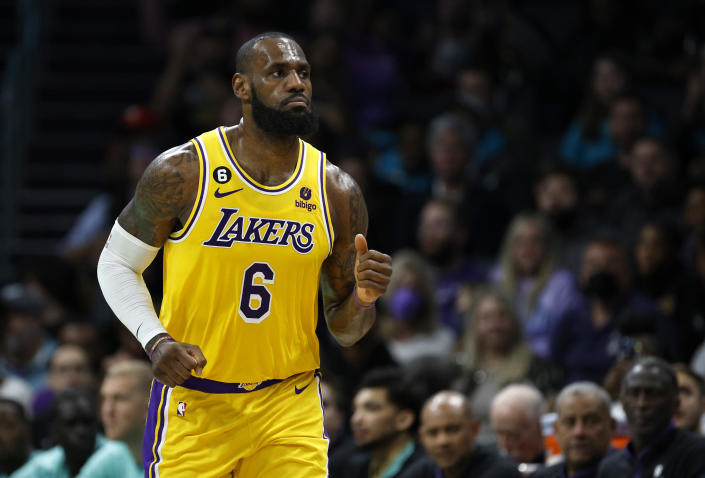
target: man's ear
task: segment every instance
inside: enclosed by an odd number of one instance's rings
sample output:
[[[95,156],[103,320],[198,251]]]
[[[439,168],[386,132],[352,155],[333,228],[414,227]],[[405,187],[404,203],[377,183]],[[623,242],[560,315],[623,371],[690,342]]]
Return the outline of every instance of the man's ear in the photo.
[[[249,103],[251,99],[251,86],[249,78],[244,75],[240,73],[235,73],[232,78],[232,88],[234,93],[236,97],[245,103]]]
[[[411,410],[407,409],[403,409],[398,412],[396,418],[395,422],[397,431],[401,432],[409,430],[413,425],[415,419],[414,414]]]

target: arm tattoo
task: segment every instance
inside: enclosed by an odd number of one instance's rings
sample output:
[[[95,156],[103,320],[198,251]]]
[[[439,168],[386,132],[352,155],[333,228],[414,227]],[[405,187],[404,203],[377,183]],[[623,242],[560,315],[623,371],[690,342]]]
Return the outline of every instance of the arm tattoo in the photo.
[[[185,211],[189,212],[194,200],[198,179],[198,159],[192,144],[188,144],[181,147],[172,149],[162,154],[150,164],[138,184],[134,198],[120,215],[119,222],[126,230],[147,243],[156,246],[161,246],[175,227],[180,222]]]

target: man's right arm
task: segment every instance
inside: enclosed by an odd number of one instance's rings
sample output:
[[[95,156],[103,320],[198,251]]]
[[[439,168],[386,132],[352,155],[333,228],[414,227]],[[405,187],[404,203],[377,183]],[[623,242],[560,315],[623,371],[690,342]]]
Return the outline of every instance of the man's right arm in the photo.
[[[183,382],[194,368],[199,375],[206,362],[200,349],[194,345],[165,340],[168,335],[155,313],[151,298],[142,278],[142,273],[152,261],[171,233],[186,221],[195,201],[199,172],[199,160],[191,142],[162,154],[151,163],[138,183],[134,197],[120,214],[102,253],[98,265],[98,278],[106,300],[117,316],[135,336],[150,356],[156,378],[171,387]]]

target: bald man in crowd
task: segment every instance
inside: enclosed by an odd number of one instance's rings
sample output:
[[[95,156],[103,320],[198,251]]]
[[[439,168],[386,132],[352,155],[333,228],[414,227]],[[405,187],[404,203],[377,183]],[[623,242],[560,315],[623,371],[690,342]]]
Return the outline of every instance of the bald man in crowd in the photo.
[[[592,382],[576,382],[565,387],[559,394],[556,401],[557,420],[554,425],[556,437],[564,456],[564,461],[538,471],[531,478],[596,478],[600,461],[606,456],[611,446],[611,438],[616,425],[610,414],[610,398],[606,391]]]
[[[492,401],[490,412],[490,425],[497,438],[497,445],[499,450],[507,455],[517,463],[522,471],[533,471],[544,465],[546,455],[541,424],[541,417],[545,410],[545,403],[541,392],[532,385],[524,384],[513,384],[507,386],[498,393]]]
[[[421,413],[420,440],[429,455],[400,476],[400,478],[506,478],[521,477],[515,464],[491,451],[475,445],[475,441],[479,428],[479,421],[474,419],[467,397],[459,392],[451,391],[441,391],[432,396],[425,404]]]

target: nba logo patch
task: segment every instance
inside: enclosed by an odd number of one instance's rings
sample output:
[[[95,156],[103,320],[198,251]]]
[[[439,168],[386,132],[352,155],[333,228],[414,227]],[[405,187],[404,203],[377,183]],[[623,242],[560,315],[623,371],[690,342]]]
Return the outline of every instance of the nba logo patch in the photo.
[[[177,416],[182,417],[184,417],[185,414],[186,404],[185,402],[179,402],[177,406]]]

